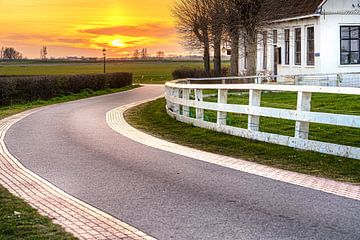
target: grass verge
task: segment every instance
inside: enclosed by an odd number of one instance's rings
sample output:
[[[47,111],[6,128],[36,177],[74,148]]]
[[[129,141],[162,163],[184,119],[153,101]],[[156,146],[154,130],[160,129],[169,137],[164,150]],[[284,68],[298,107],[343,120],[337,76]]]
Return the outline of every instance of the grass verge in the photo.
[[[128,122],[133,126],[150,134],[175,143],[215,153],[246,160],[278,168],[311,175],[323,177],[336,180],[360,184],[360,161],[312,152],[302,151],[287,147],[266,143],[254,141],[195,127],[191,125],[182,123],[175,120],[168,116],[165,110],[165,99],[161,99],[143,104],[126,112],[125,117]]]
[[[53,224],[49,218],[42,216],[34,209],[22,200],[9,193],[4,187],[0,186],[0,240],[10,239],[13,240],[19,239],[23,240],[28,239],[34,240],[39,239],[54,239],[65,240],[76,239],[75,237],[68,233],[61,227],[59,225]]]
[[[17,240],[29,239],[33,240],[42,239],[65,240],[76,239],[75,237],[68,233],[60,226],[52,223],[50,219],[41,215],[34,209],[24,201],[14,196],[8,191],[4,187],[0,186],[0,240]],[[109,89],[98,91],[85,90],[78,94],[57,97],[46,101],[38,101],[20,105],[14,105],[0,108],[0,119],[30,109],[42,106],[65,102],[96,96],[120,92],[130,90],[139,87],[139,85],[135,85],[117,89]]]
[[[46,101],[44,100],[40,100],[23,104],[19,104],[2,107],[0,107],[0,119],[25,111],[31,109],[43,106],[49,105],[66,102],[82,99],[97,96],[115,93],[130,90],[141,86],[139,85],[131,85],[133,86],[122,87],[124,88],[108,89],[98,91],[86,90],[85,90],[80,93],[76,94],[67,95],[56,97]]]

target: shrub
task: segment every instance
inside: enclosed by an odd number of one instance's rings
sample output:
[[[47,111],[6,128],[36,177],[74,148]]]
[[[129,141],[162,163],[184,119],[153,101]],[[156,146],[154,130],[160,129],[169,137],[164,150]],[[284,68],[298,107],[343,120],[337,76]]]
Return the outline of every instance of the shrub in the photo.
[[[210,74],[211,75],[206,74],[206,73],[203,69],[199,68],[180,67],[172,72],[173,79],[195,78],[200,78],[213,77],[214,75],[213,69]],[[227,67],[223,67],[222,70],[222,76],[227,76],[229,73],[229,68]]]
[[[68,75],[58,75],[36,76],[10,76],[8,77],[4,76],[0,77],[0,106],[4,106],[13,104],[22,103],[38,100],[46,100],[61,95],[65,95],[73,93],[78,93],[86,89],[94,91],[102,90],[108,88],[119,88],[133,84],[132,83],[132,73],[110,73],[108,74],[90,74]]]

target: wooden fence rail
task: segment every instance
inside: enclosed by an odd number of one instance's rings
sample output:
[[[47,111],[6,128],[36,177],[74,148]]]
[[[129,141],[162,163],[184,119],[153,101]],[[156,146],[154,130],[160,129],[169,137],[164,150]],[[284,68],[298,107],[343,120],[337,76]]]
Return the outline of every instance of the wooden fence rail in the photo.
[[[311,112],[311,105],[312,93],[339,94],[360,95],[360,88],[308,86],[259,84],[226,84],[227,78],[220,84],[199,84],[199,79],[196,79],[197,84],[192,84],[193,79],[178,80],[166,83],[166,90],[167,110],[168,114],[179,121],[192,124],[199,127],[259,141],[267,142],[295,148],[356,159],[360,159],[360,148],[324,142],[309,140],[309,127],[310,123],[315,123],[346,127],[360,128],[360,116],[317,112]],[[261,96],[263,91],[292,92],[297,92],[297,106],[296,110],[283,109],[277,108],[261,107]],[[265,132],[260,132],[260,117],[267,117],[281,119],[292,120],[296,122],[293,137]],[[236,90],[249,91],[249,105],[227,104],[228,90]],[[235,113],[248,115],[248,125],[247,129],[230,126],[227,125],[227,113]],[[217,94],[218,98],[217,102],[207,102],[203,101],[204,95],[204,90],[217,90]],[[217,123],[208,122],[204,120],[204,110],[217,111]],[[195,118],[190,118],[190,108],[195,108]],[[262,82],[258,77],[254,77],[254,82]],[[194,99],[190,99],[191,93],[193,93]]]

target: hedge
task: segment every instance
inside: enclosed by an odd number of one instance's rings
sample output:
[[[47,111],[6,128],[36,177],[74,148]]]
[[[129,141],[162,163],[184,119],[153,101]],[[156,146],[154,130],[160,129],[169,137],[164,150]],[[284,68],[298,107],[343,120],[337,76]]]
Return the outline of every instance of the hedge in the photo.
[[[172,76],[174,80],[178,79],[191,78],[200,78],[213,77],[214,75],[213,69],[210,74],[210,75],[206,73],[203,69],[199,68],[179,67],[181,68],[176,69],[172,72]],[[227,67],[223,67],[222,70],[222,76],[227,76],[229,73],[229,68]]]
[[[0,106],[5,106],[13,104],[19,104],[39,100],[47,100],[62,95],[68,95],[74,93],[78,93],[86,89],[96,91],[108,88],[119,88],[133,84],[132,83],[132,73],[110,73],[108,74],[90,74],[68,75],[55,75],[33,76],[18,76],[0,77]]]

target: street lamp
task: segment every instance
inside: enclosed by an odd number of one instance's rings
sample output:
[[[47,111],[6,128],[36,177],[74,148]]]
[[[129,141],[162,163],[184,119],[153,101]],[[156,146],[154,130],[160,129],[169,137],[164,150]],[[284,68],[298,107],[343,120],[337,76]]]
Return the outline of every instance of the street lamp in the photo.
[[[104,75],[106,72],[106,50],[104,47],[102,51],[103,55],[103,59],[104,63],[103,61],[104,66],[102,67],[104,67],[103,71],[104,69]]]

